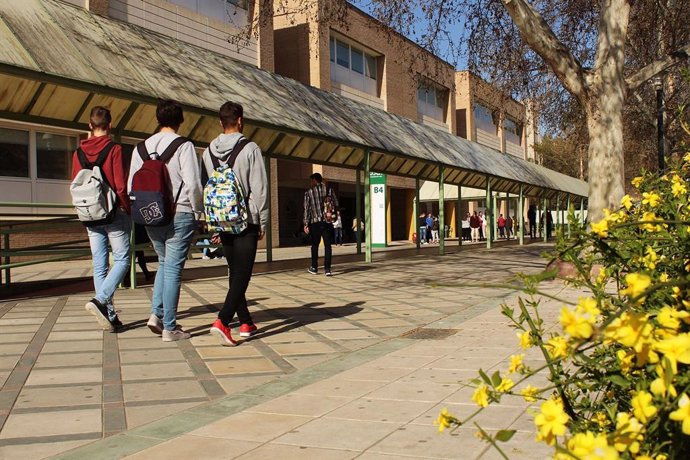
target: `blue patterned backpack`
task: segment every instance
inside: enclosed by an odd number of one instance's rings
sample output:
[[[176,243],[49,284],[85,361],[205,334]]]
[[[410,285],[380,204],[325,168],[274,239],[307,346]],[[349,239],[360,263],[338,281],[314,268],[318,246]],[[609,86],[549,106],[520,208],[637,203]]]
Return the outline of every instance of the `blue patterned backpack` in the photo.
[[[214,169],[204,188],[204,208],[209,232],[226,232],[234,234],[239,234],[247,228],[248,222],[247,195],[245,195],[235,173],[232,168],[237,157],[244,147],[250,142],[243,137],[237,144],[224,164],[208,150]]]

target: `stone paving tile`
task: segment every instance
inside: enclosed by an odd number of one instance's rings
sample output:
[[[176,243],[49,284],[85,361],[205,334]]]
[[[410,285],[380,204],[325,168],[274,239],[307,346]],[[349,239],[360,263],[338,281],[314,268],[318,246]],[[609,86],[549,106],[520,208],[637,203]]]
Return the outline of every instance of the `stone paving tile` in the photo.
[[[97,434],[86,439],[56,442],[37,442],[25,444],[5,445],[0,444],[0,458],[5,459],[41,459],[64,452],[92,442]]]
[[[193,380],[168,380],[163,381],[136,383],[123,383],[124,402],[135,401],[154,401],[163,399],[168,400],[191,398],[203,398],[206,396],[203,390],[197,381]]]
[[[271,414],[243,412],[225,418],[217,422],[212,423],[202,428],[193,431],[189,434],[194,435],[237,440],[243,441],[266,442],[274,439],[286,433],[290,432],[314,419],[310,417],[293,415]]]
[[[152,405],[140,405],[134,406],[130,405],[125,407],[126,419],[128,428],[134,428],[158,420],[162,418],[199,405],[199,401],[178,403],[173,400],[167,400],[166,402]],[[162,397],[168,397],[165,395],[159,395]],[[170,456],[170,451],[166,453]]]
[[[124,458],[130,460],[168,460],[174,455],[175,458],[202,458],[206,460],[225,460],[230,458],[234,458],[261,445],[261,443],[185,435],[151,448],[142,451],[137,454],[125,457]]]
[[[322,416],[350,402],[353,398],[349,397],[335,396],[324,396],[314,397],[313,395],[305,394],[292,393],[253,407],[245,412],[253,412],[292,415],[298,415],[314,417]]]
[[[430,407],[435,405],[435,402],[425,402],[401,400],[384,400],[365,397],[366,398],[360,398],[328,413],[328,418],[338,418],[354,420],[358,420],[382,422],[392,422],[407,423],[418,417],[430,409]]]
[[[15,404],[15,408],[26,408],[87,405],[100,404],[102,400],[101,395],[101,385],[73,385],[66,387],[55,387],[41,388],[25,387],[19,395]]]
[[[35,369],[55,367],[91,366],[100,366],[102,363],[102,353],[98,352],[93,352],[89,353],[80,353],[58,354],[40,354],[34,367]]]
[[[274,440],[274,443],[301,446],[362,451],[399,428],[400,423],[389,423],[354,420],[335,419],[324,417],[296,428]]]
[[[6,439],[26,437],[28,433],[32,437],[54,436],[61,435],[87,433],[99,432],[101,428],[101,409],[88,409],[86,410],[74,410],[20,414],[10,414],[0,434],[0,439]]]
[[[475,430],[459,428],[452,433],[439,434],[435,427],[428,425],[407,425],[398,429],[367,450],[367,453],[392,455],[401,458],[408,456],[439,459],[458,458],[469,459],[476,458],[487,446],[475,436]]]
[[[225,359],[221,360],[207,360],[206,364],[212,373],[217,376],[230,375],[276,372],[281,369],[270,360],[262,357],[260,358],[238,358],[229,360]]]
[[[300,394],[318,396],[330,396],[353,397],[359,397],[369,393],[383,386],[384,382],[372,381],[346,380],[339,376],[337,376],[300,388],[294,392]]]
[[[168,363],[161,364],[154,362],[153,363],[143,364],[121,365],[121,371],[123,383],[129,380],[156,379],[174,379],[182,377],[193,377],[194,375],[186,362]]]
[[[36,385],[56,385],[98,382],[102,382],[102,368],[99,366],[84,368],[67,368],[45,369],[36,369],[31,372],[27,380],[25,385],[29,386]]]
[[[235,458],[239,460],[274,460],[278,458],[282,460],[349,460],[357,457],[360,453],[351,451],[308,447],[300,446],[293,446],[269,443],[261,446],[245,454]]]

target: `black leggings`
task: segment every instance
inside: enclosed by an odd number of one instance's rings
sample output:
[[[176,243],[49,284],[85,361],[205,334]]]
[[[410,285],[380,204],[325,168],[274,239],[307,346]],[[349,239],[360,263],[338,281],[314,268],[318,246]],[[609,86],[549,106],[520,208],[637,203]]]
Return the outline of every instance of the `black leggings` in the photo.
[[[236,313],[241,324],[253,324],[247,305],[245,294],[250,281],[255,260],[257,248],[259,227],[251,224],[246,230],[239,234],[224,233],[220,234],[224,254],[229,270],[229,289],[222,309],[219,313],[219,317],[224,325],[230,325]]]

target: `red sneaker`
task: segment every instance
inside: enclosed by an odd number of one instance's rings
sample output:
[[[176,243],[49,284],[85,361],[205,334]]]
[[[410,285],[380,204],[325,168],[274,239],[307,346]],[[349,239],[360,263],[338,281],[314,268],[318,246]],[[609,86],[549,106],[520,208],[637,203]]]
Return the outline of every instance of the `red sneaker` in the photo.
[[[241,324],[240,329],[240,336],[243,337],[249,337],[254,334],[257,330],[257,326],[253,324]]]
[[[230,328],[223,325],[220,319],[216,319],[210,329],[210,333],[220,337],[221,345],[226,346],[236,346],[237,342],[232,338]]]

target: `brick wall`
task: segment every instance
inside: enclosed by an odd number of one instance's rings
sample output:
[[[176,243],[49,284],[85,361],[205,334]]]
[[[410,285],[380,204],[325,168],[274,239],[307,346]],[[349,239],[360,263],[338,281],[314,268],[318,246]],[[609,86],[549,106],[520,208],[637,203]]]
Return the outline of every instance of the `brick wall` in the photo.
[[[79,240],[85,240],[77,246],[88,246],[88,241],[85,228],[79,223],[74,222],[66,225],[57,229],[50,229],[43,231],[28,233],[20,233],[10,235],[10,249],[26,248],[49,244]],[[31,256],[13,257],[10,262],[20,262],[58,256],[58,254],[53,256],[49,255]],[[0,242],[0,246],[5,250],[3,237]],[[35,229],[40,227],[33,224],[30,228]]]

